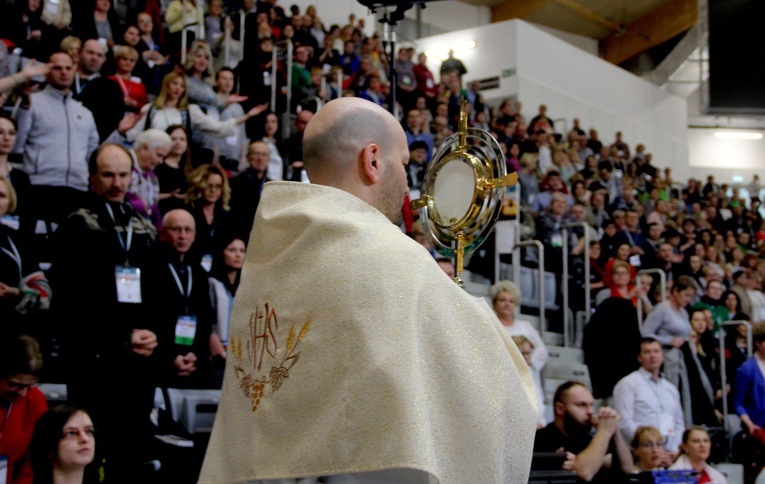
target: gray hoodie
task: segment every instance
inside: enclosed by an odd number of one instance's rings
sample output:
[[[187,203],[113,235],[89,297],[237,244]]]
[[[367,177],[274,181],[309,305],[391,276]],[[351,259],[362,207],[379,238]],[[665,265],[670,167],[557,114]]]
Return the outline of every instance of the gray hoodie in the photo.
[[[78,101],[72,98],[71,92],[65,94],[47,85],[43,90],[32,94],[29,110],[20,109],[18,116],[19,129],[14,152],[23,154],[23,168],[29,174],[32,185],[64,186],[83,191],[88,190],[88,159],[99,143],[98,133],[92,113]]]

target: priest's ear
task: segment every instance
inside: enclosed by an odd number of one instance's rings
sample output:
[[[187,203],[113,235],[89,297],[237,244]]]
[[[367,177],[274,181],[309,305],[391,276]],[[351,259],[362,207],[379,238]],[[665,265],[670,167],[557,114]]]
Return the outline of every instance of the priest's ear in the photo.
[[[381,156],[382,158],[380,147],[376,144],[372,143],[365,146],[362,150],[360,157],[361,168],[364,174],[368,179],[371,184],[375,184],[380,181],[383,170],[381,164],[382,163]]]

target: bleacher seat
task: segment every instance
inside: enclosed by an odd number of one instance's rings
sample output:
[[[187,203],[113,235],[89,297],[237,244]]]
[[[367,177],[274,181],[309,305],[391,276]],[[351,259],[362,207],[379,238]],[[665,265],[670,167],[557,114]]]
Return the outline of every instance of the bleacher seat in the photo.
[[[720,463],[712,465],[725,476],[728,484],[744,484],[744,469],[742,464],[728,463]]]
[[[567,347],[550,345],[551,346],[547,346],[549,356],[548,361],[549,364],[584,364],[584,354],[582,349],[578,348]]]
[[[67,399],[67,389],[66,384],[58,383],[40,383],[38,386],[39,390],[44,394],[50,408],[56,405],[66,403]]]
[[[218,405],[220,401],[221,390],[217,389],[188,389],[168,388],[167,392],[169,400],[169,407],[173,419],[182,423],[188,432],[193,434],[199,432],[210,432],[212,429]]]
[[[551,404],[556,389],[562,384],[568,381],[575,381],[581,383],[591,391],[592,389],[588,367],[583,363],[576,363],[568,361],[563,361],[557,362],[549,359],[542,370],[542,380],[545,402]]]

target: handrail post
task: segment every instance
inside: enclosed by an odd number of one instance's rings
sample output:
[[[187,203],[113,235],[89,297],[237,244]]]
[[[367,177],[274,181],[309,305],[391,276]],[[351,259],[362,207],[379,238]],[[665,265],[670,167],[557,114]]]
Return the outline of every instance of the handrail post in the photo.
[[[538,250],[538,260],[539,266],[538,279],[539,291],[538,289],[540,324],[540,333],[543,334],[547,331],[545,316],[544,283],[544,246],[542,242],[537,240],[528,240],[519,242],[514,246],[513,251],[525,246],[535,246]],[[519,267],[517,270],[520,271]]]
[[[569,287],[568,283],[569,273],[568,261],[569,257],[568,238],[568,231],[566,227],[563,227],[561,231],[562,241],[562,274],[561,289],[563,292],[563,300],[561,309],[563,317],[563,346],[568,348],[569,338]]]
[[[239,13],[240,13],[239,21],[240,25],[239,33],[240,35],[240,45],[238,57],[240,62],[243,60],[245,49],[245,21],[246,13],[242,8]],[[271,109],[273,112],[274,106],[272,103]]]

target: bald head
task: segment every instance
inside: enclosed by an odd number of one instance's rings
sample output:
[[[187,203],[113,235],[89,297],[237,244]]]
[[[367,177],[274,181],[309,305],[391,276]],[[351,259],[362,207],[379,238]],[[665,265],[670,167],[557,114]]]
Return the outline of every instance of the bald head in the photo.
[[[303,159],[309,178],[319,184],[334,185],[332,182],[351,175],[351,166],[356,162],[364,147],[370,144],[375,144],[384,149],[388,148],[399,131],[405,136],[396,119],[388,112],[374,103],[358,98],[349,97],[334,100],[326,104],[312,119],[305,131],[303,146]]]
[[[331,101],[315,114],[306,129],[303,142],[303,160],[308,176],[312,183],[335,187],[355,195],[380,210],[393,221],[397,221],[404,198],[407,192],[406,175],[404,167],[408,162],[409,154],[405,133],[396,119],[388,112],[376,104],[359,98],[345,97]]]

